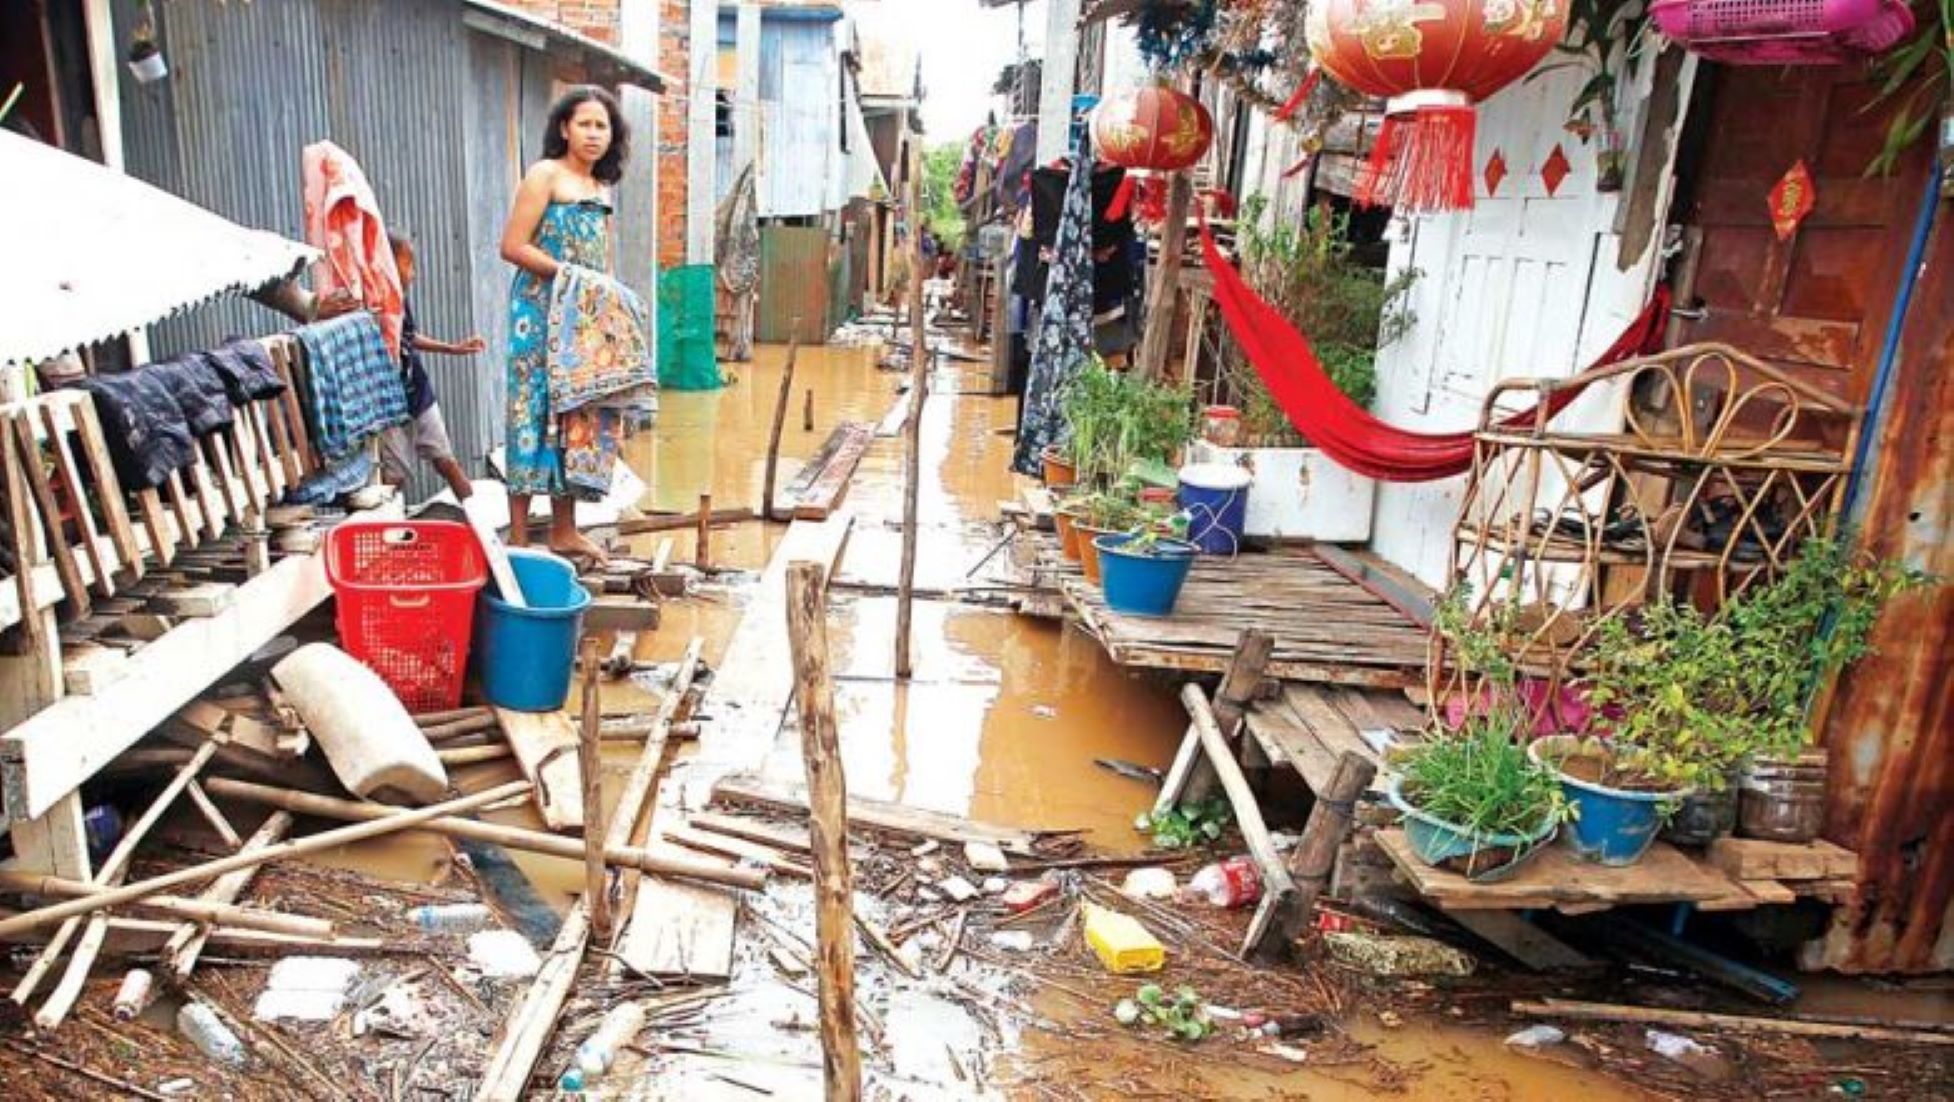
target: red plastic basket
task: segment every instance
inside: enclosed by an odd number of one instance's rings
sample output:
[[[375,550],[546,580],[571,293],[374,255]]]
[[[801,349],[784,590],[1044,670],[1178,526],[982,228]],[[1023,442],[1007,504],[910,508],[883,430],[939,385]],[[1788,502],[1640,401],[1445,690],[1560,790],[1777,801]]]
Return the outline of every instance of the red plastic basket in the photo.
[[[466,670],[477,591],[486,583],[486,562],[476,537],[465,524],[433,522],[346,522],[334,528],[328,535],[324,567],[337,600],[336,622],[343,649],[378,673],[411,713],[452,709],[459,704]]]

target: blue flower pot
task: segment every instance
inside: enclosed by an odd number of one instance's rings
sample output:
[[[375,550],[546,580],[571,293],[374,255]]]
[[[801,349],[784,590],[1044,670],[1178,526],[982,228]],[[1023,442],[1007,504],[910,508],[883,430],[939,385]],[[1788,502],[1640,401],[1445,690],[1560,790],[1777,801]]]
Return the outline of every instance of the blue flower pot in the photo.
[[[1130,534],[1099,536],[1093,542],[1100,555],[1104,597],[1108,606],[1114,611],[1133,615],[1163,617],[1171,614],[1197,552],[1193,543],[1161,537],[1148,549],[1136,551],[1126,550],[1125,545],[1137,537]]]
[[[1477,833],[1427,813],[1410,803],[1401,792],[1402,777],[1392,776],[1386,791],[1388,800],[1402,815],[1406,838],[1417,858],[1429,865],[1457,872],[1474,882],[1494,882],[1508,878],[1555,838],[1557,827],[1551,816],[1545,817],[1540,827],[1528,834]]]
[[[1537,740],[1527,748],[1531,760],[1553,771],[1575,816],[1564,836],[1575,853],[1585,860],[1609,866],[1633,865],[1644,856],[1667,818],[1688,794],[1687,790],[1652,792],[1626,790],[1598,784],[1570,775],[1559,767],[1559,760],[1580,752],[1584,741],[1573,736],[1557,735]]]

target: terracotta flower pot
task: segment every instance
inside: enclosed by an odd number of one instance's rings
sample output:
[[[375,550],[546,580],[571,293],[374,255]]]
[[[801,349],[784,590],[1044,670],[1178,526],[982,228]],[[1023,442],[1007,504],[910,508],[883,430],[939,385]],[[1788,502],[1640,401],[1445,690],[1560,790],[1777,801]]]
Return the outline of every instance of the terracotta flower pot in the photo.
[[[1101,560],[1099,550],[1094,541],[1101,536],[1122,534],[1123,530],[1094,527],[1078,521],[1075,525],[1080,551],[1080,562],[1083,575],[1091,584],[1098,585],[1102,583]]]
[[[1055,528],[1058,534],[1061,552],[1067,561],[1079,562],[1082,553],[1076,525],[1077,521],[1076,515],[1066,510],[1060,509],[1053,514]]]
[[[1077,478],[1076,465],[1064,457],[1055,445],[1043,450],[1040,455],[1042,466],[1042,479],[1049,486],[1074,484]]]

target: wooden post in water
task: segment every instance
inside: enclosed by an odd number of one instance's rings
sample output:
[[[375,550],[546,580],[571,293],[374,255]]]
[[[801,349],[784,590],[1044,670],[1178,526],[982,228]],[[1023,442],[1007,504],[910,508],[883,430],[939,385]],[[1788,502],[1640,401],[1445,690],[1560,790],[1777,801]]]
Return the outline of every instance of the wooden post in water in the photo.
[[[798,333],[800,318],[796,314],[791,323],[790,340],[771,425],[763,487],[763,499],[757,514],[764,520],[774,519],[776,473],[780,443],[789,401],[798,352]]]
[[[807,788],[815,889],[819,1010],[826,1098],[832,1102],[861,1098],[861,1060],[856,1038],[854,983],[852,878],[847,855],[847,800],[833,704],[826,625],[826,579],[822,566],[809,562],[791,562],[786,571],[787,598],[786,609]]]
[[[912,673],[911,635],[913,592],[918,533],[918,495],[920,476],[919,440],[921,413],[927,391],[929,359],[925,335],[922,255],[920,162],[913,149],[908,164],[907,198],[912,256],[910,303],[912,339],[910,400],[903,428],[904,454],[903,511],[902,543],[897,601],[895,677],[908,680]]]
[[[812,432],[815,426],[814,411],[814,392],[812,387],[807,387],[804,392],[803,427],[803,432]]]
[[[711,493],[701,493],[699,499],[696,545],[696,565],[702,572],[710,569],[710,539],[712,523]]]
[[[585,904],[593,934],[602,941],[610,930],[610,917],[606,887],[606,866],[605,843],[607,834],[602,801],[601,712],[599,697],[599,650],[595,638],[587,638],[582,642],[583,676],[578,756],[584,812]]]
[[[1324,791],[1318,794],[1299,844],[1289,857],[1287,867],[1295,889],[1293,894],[1272,904],[1272,921],[1251,924],[1262,933],[1262,942],[1250,946],[1251,952],[1266,952],[1293,944],[1308,928],[1315,901],[1327,885],[1335,864],[1337,854],[1351,826],[1355,802],[1375,777],[1376,765],[1354,752],[1345,749],[1339,757],[1335,771]],[[1272,932],[1278,940],[1274,946],[1267,942]]]
[[[1147,297],[1147,313],[1135,372],[1141,379],[1158,380],[1165,376],[1166,360],[1179,299],[1179,279],[1186,234],[1186,222],[1192,198],[1191,174],[1187,169],[1171,173],[1159,255],[1152,286]]]

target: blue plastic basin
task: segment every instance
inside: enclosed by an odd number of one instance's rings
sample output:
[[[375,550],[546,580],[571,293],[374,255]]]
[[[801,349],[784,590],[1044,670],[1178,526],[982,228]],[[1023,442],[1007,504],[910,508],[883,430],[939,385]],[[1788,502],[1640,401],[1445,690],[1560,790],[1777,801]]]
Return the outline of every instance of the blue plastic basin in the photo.
[[[1575,815],[1563,833],[1571,848],[1583,859],[1609,866],[1626,866],[1638,862],[1653,844],[1663,823],[1688,793],[1684,791],[1651,792],[1620,789],[1589,782],[1573,776],[1558,767],[1558,760],[1578,747],[1582,740],[1562,734],[1536,740],[1527,749],[1533,761],[1553,771]]]
[[[528,549],[510,548],[507,555],[529,608],[517,608],[484,588],[477,617],[476,663],[483,695],[490,704],[521,711],[544,712],[560,709],[566,700],[572,678],[583,613],[591,596],[577,581],[573,565],[556,555]]]

